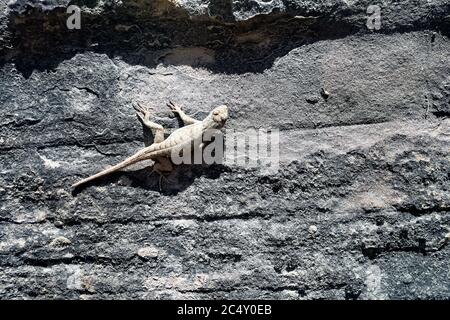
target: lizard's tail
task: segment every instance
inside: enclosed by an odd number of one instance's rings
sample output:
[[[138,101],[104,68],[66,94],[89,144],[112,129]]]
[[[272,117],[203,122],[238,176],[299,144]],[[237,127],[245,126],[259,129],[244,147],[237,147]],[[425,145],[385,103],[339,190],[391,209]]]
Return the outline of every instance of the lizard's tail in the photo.
[[[118,171],[122,169],[145,159],[144,153],[145,149],[140,151],[134,155],[117,164],[98,173],[89,177],[79,181],[71,186],[74,188],[76,188],[84,184],[94,180],[105,176],[111,173]]]

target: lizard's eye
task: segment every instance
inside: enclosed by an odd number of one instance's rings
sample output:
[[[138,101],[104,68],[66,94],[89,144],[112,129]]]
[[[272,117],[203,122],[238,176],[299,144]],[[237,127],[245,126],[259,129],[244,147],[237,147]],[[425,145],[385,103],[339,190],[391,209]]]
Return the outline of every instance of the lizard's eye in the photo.
[[[214,110],[213,115],[219,115],[219,111],[215,111]]]

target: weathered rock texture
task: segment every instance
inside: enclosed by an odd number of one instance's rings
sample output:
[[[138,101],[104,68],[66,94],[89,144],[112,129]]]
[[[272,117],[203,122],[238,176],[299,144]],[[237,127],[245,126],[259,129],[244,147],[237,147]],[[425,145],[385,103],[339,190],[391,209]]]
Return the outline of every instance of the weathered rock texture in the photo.
[[[146,299],[152,298],[396,299],[450,299],[450,156],[450,5],[447,0],[427,1],[312,0],[234,1],[229,0],[85,1],[51,0],[0,2],[0,298],[125,298]],[[182,167],[169,177],[171,184],[159,192],[157,177],[141,167],[114,175],[73,194],[70,184],[119,161],[142,147],[142,131],[130,103],[133,99],[154,106],[157,121],[170,128],[178,126],[164,105],[170,99],[184,105],[187,112],[201,119],[213,106],[224,103],[231,107],[228,129],[277,128],[281,130],[280,171],[270,174],[240,166],[225,165]],[[74,3],[82,8],[81,30],[66,29],[66,6]],[[367,7],[371,4],[381,5],[381,30],[367,30]]]

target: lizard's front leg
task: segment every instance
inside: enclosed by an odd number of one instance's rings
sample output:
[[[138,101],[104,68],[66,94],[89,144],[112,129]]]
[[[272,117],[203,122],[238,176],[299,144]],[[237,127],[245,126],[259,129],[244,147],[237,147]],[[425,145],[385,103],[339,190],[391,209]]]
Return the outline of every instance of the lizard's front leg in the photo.
[[[182,111],[181,107],[170,101],[169,102],[167,105],[175,115],[178,115],[183,122],[185,126],[188,125],[196,123],[200,121],[193,118],[185,114],[184,111]]]
[[[164,128],[160,125],[154,122],[150,121],[150,108],[144,106],[138,103],[132,103],[134,109],[135,109],[138,117],[142,124],[149,129],[150,129],[154,136],[154,143],[159,143],[163,141],[164,141]],[[146,146],[150,145],[150,141],[147,140],[144,133],[145,146]]]

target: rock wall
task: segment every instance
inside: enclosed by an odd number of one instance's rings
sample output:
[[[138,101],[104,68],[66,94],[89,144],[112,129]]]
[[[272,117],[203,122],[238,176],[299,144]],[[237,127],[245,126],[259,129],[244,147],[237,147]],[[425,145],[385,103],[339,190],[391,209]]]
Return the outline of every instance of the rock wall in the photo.
[[[0,299],[56,298],[61,299],[199,299],[203,298],[342,299],[448,299],[450,295],[449,253],[450,229],[450,5],[447,0],[426,1],[312,0],[235,1],[217,0],[129,0],[115,1],[21,0],[0,2]],[[249,128],[280,130],[280,171],[273,173],[238,165],[182,166],[170,175],[160,191],[157,177],[142,165],[101,180],[76,193],[69,185],[129,156],[143,146],[142,130],[130,102],[135,100],[154,107],[156,121],[171,129],[179,125],[164,104],[170,99],[184,106],[187,113],[202,119],[214,106],[225,103],[231,108],[227,129],[243,131]],[[68,30],[66,7],[73,3],[81,8],[81,29]],[[382,9],[380,30],[369,30],[367,8],[372,4]]]

